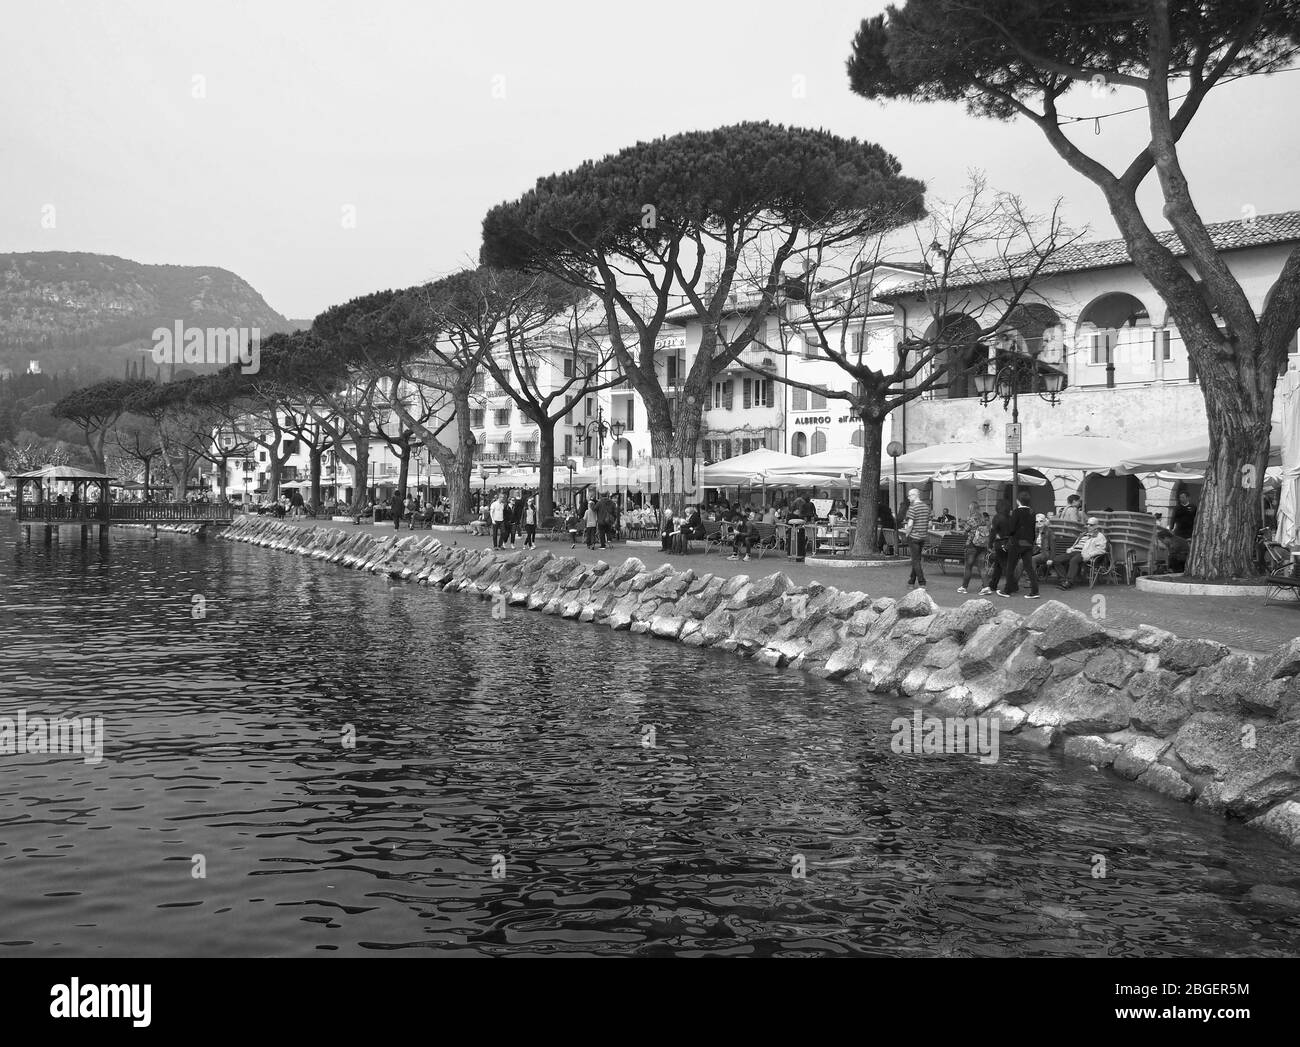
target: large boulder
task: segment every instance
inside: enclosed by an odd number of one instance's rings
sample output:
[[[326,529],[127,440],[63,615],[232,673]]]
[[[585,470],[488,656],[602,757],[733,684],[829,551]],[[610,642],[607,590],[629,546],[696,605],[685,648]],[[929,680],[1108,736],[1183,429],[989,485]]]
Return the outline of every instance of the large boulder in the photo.
[[[1026,706],[1028,725],[1053,727],[1067,734],[1103,734],[1123,729],[1129,725],[1131,714],[1131,702],[1123,693],[1107,686],[1091,682],[1079,675],[1063,681],[1053,680],[1046,685],[1040,697]]]
[[[1300,800],[1290,799],[1277,804],[1261,815],[1251,820],[1246,824],[1263,831],[1292,847],[1300,847]]]
[[[828,590],[829,598],[825,604],[826,613],[838,619],[848,619],[865,608],[870,608],[873,599],[867,594],[857,591],[846,592],[832,589]]]
[[[1159,652],[1161,668],[1181,674],[1189,675],[1206,666],[1212,665],[1226,658],[1230,653],[1230,649],[1221,643],[1200,639],[1177,639],[1164,645]]]
[[[969,678],[996,671],[1021,642],[1025,639],[1025,630],[1023,622],[1019,615],[1007,614],[979,626],[962,647],[958,660],[965,675]]]
[[[1010,653],[998,677],[1006,702],[1016,707],[1037,699],[1044,685],[1053,677],[1054,669],[1052,662],[1038,652],[1035,640],[1031,637],[1024,640]]]
[[[1280,648],[1272,655],[1266,659],[1265,665],[1268,677],[1272,679],[1294,676],[1300,674],[1300,636],[1290,640]]]
[[[1201,806],[1245,816],[1253,816],[1300,789],[1300,771],[1296,757],[1300,747],[1300,722],[1258,725],[1243,724],[1239,717],[1210,712],[1202,712],[1194,715],[1173,737],[1173,751],[1193,773],[1211,776],[1214,781],[1202,791]]]
[[[995,618],[999,610],[988,600],[972,599],[966,601],[954,608],[941,609],[930,619],[927,638],[935,642],[949,636],[965,640],[981,626]]]
[[[859,673],[868,691],[889,691],[897,688],[913,665],[913,659],[919,661],[926,646],[924,637],[915,635],[890,639],[871,647],[864,656]]]
[[[1094,651],[1081,670],[1088,680],[1117,688],[1123,688],[1128,680],[1142,668],[1142,662],[1138,657],[1118,646],[1110,645]]]
[[[938,609],[937,605],[924,588],[915,588],[896,603],[898,616],[905,619],[909,618],[928,617],[934,615]]]
[[[1086,615],[1074,610],[1055,600],[1051,600],[1039,607],[1027,620],[1026,626],[1038,634],[1036,641],[1040,653],[1049,658],[1079,650],[1097,647],[1103,644],[1107,638],[1105,631]]]

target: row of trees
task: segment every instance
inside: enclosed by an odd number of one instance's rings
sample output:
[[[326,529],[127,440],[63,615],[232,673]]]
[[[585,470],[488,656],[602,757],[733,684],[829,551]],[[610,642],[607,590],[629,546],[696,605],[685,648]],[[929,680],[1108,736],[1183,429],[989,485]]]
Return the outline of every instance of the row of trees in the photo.
[[[468,510],[475,378],[486,372],[541,433],[543,514],[549,510],[555,424],[577,399],[616,379],[631,385],[645,405],[653,455],[694,466],[715,378],[738,367],[760,373],[745,350],[786,353],[792,340],[811,340],[852,378],[852,390],[831,393],[864,422],[860,544],[866,545],[874,516],[884,422],[893,409],[987,359],[987,345],[1023,320],[1038,270],[1071,238],[1055,215],[1031,219],[1015,200],[975,186],[962,202],[927,215],[923,186],[880,146],[819,131],[748,123],[659,139],[539,180],[533,189],[485,215],[479,267],[419,287],[365,296],[323,312],[308,330],[267,340],[257,376],[233,372],[154,390],[97,387],[67,399],[65,414],[83,426],[90,451],[102,465],[106,431],[127,417],[149,423],[163,469],[178,477],[189,455],[212,458],[211,433],[222,427],[269,451],[274,482],[285,435],[301,440],[311,452],[314,496],[318,497],[320,455],[329,448],[352,469],[359,502],[373,441],[386,441],[405,466],[416,443],[427,445],[448,479],[456,518]],[[1281,68],[1294,60],[1300,0],[1266,0],[1208,5],[1151,0],[1109,0],[1069,6],[1031,0],[913,0],[861,25],[848,66],[852,88],[864,97],[963,101],[978,116],[1031,118],[1066,162],[1100,186],[1138,268],[1166,299],[1199,373],[1210,423],[1211,463],[1188,570],[1207,579],[1249,573],[1260,505],[1237,481],[1244,465],[1264,466],[1276,374],[1300,315],[1300,250],[1289,258],[1258,319],[1196,213],[1176,148],[1209,89],[1234,77]],[[910,227],[938,262],[924,280],[932,319],[924,337],[902,338],[886,362],[867,359],[865,334],[875,261],[887,236]],[[1110,172],[1067,137],[1057,103],[1073,85],[1098,79],[1145,94],[1151,140],[1123,173]],[[947,274],[969,260],[1006,272],[983,306],[962,311],[980,317],[978,328],[949,324]],[[1138,187],[1153,170],[1192,271],[1153,232],[1135,203]],[[657,347],[668,324],[696,322],[702,337],[685,373],[668,382]],[[573,367],[566,381],[538,386],[538,370],[558,349],[596,364]],[[1182,78],[1189,89],[1172,109],[1169,83]]]

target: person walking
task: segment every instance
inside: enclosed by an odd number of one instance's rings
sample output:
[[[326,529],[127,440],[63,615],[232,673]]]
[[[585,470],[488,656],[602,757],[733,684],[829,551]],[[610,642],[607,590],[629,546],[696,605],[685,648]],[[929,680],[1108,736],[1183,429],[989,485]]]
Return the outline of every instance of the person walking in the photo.
[[[395,490],[389,502],[389,506],[395,530],[400,529],[400,524],[403,511],[404,500],[400,492]]]
[[[606,493],[597,500],[598,530],[601,549],[607,548],[607,538],[612,538],[614,515],[614,505]]]
[[[967,594],[972,577],[979,568],[981,558],[986,556],[990,527],[980,510],[977,502],[971,501],[968,506],[968,515],[963,522],[962,528],[966,538],[964,553],[964,569],[962,585],[956,591],[961,594]]]
[[[516,496],[511,502],[507,516],[508,539],[511,548],[515,549],[517,535],[522,531],[524,504],[523,496]]]
[[[491,524],[493,548],[498,549],[503,547],[504,542],[506,510],[503,493],[498,490],[489,509],[489,517]]]
[[[599,525],[599,514],[594,500],[588,500],[583,519],[585,531],[586,545],[588,549],[594,549],[597,529]]]
[[[1040,599],[1038,580],[1033,561],[1036,524],[1035,515],[1030,507],[1031,497],[1027,490],[1018,495],[1019,504],[1012,513],[1007,555],[1006,576],[1003,588],[999,589],[997,594],[1004,598],[1009,598],[1012,590],[1018,588],[1018,580],[1021,568],[1025,570],[1031,591],[1023,597],[1027,599]]]
[[[921,499],[919,489],[909,489],[907,496],[909,502],[900,535],[908,542],[911,558],[911,571],[909,576],[908,585],[915,585],[920,588],[927,588],[922,563],[923,544],[931,523],[931,507]]]
[[[992,595],[999,587],[1006,561],[1011,528],[1010,511],[1009,503],[1004,499],[999,499],[995,505],[994,515],[990,525],[987,562],[988,566],[984,585],[979,595]]]
[[[524,523],[525,533],[524,548],[529,549],[535,549],[537,521],[537,507],[535,497],[529,499],[524,509]]]

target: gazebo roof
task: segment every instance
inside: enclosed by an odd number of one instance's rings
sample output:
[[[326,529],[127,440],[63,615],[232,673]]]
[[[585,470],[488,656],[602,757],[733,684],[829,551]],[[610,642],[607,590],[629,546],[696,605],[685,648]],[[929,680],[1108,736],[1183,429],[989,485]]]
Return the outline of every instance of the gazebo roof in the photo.
[[[104,474],[64,465],[57,466],[49,465],[41,469],[14,475],[13,479],[68,480],[111,480],[116,478]]]

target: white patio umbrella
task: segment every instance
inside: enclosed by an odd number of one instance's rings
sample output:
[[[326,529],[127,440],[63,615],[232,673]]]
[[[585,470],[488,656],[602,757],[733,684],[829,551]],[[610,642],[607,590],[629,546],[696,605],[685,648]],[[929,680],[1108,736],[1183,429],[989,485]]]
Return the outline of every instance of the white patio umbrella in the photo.
[[[1124,474],[1145,472],[1190,471],[1204,474],[1209,463],[1209,440],[1206,436],[1172,442],[1147,451],[1138,450],[1122,459],[1116,471]],[[1283,464],[1283,448],[1285,437],[1275,433],[1270,442],[1269,466],[1279,466]],[[1284,407],[1283,418],[1283,430],[1287,428],[1287,411]]]
[[[790,456],[793,460],[785,464],[775,466],[768,471],[769,479],[773,477],[793,475],[816,475],[838,477],[845,475],[855,477],[860,473],[863,461],[863,450],[855,445],[846,448],[826,451],[801,457]],[[882,452],[882,476],[889,461]]]
[[[794,468],[809,460],[769,449],[762,448],[702,467],[700,471],[700,484],[705,487],[719,487],[744,486],[753,483],[755,476],[770,476],[784,467]]]

